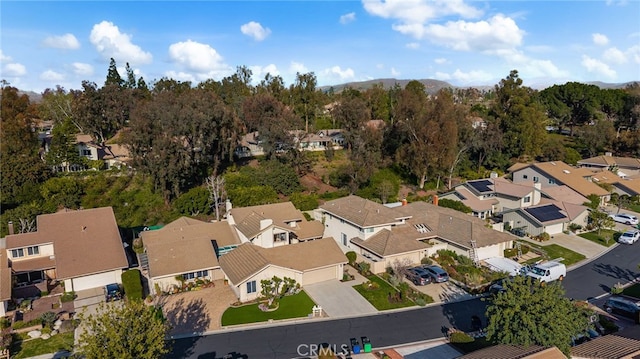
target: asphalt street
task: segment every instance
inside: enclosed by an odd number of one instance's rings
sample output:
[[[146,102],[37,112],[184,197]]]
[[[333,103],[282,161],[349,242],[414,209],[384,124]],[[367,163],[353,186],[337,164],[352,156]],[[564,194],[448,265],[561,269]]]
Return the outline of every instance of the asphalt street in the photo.
[[[229,358],[259,359],[264,358],[282,359],[286,358],[307,357],[311,346],[325,343],[338,348],[343,344],[349,344],[349,338],[367,336],[374,347],[385,347],[443,337],[445,328],[454,327],[463,330],[471,330],[471,316],[480,315],[483,319],[487,303],[477,298],[462,302],[450,303],[423,308],[354,318],[314,321],[302,324],[280,325],[256,329],[218,333],[206,336],[175,340],[170,358],[210,359],[221,358],[230,354]],[[609,292],[611,287],[618,282],[625,283],[633,280],[640,275],[638,268],[640,261],[640,244],[634,245],[620,245],[595,260],[570,271],[563,283],[567,297],[583,300],[589,299],[598,304],[602,303],[592,299]]]

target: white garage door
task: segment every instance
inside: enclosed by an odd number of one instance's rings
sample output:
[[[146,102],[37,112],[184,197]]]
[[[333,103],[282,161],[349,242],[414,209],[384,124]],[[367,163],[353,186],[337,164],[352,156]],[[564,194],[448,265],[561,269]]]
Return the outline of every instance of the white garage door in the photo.
[[[72,280],[73,290],[77,292],[82,290],[101,287],[111,283],[121,283],[121,275],[122,271],[118,270],[98,274],[75,278]]]
[[[338,277],[337,271],[337,266],[333,266],[331,267],[303,272],[303,285],[306,285],[320,282],[325,281],[332,279],[343,279]]]
[[[546,232],[551,235],[562,233],[563,229],[563,223],[557,223],[559,224],[550,225],[545,227]]]

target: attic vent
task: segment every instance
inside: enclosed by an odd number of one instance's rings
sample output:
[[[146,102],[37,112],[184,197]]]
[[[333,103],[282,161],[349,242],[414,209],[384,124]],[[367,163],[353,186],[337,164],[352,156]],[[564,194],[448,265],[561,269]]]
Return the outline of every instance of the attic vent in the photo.
[[[421,224],[415,224],[414,226],[419,233],[425,233],[430,232],[429,228],[424,224],[420,223]]]
[[[87,227],[85,226],[81,226],[81,231],[84,232],[86,231]]]
[[[564,168],[563,173],[568,174],[570,173],[570,171],[565,169]]]

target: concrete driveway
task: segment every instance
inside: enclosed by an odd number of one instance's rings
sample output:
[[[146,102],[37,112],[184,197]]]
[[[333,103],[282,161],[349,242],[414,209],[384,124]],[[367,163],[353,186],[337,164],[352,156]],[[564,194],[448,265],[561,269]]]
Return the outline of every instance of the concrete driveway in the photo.
[[[433,298],[435,303],[443,303],[471,299],[475,297],[451,282],[436,283],[432,283],[422,286],[417,286],[405,278],[404,280],[413,288],[418,291],[428,295]]]
[[[335,279],[304,286],[304,290],[315,303],[322,308],[329,317],[349,317],[363,315],[369,315],[378,312],[376,308],[357,292],[352,286],[360,284],[360,281],[353,281],[341,282]]]

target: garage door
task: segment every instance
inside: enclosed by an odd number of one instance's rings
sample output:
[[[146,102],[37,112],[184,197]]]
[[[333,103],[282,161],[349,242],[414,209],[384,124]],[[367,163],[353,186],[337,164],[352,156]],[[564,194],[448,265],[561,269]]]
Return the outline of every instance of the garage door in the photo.
[[[303,285],[306,285],[320,282],[325,281],[332,279],[340,279],[337,273],[338,271],[336,266],[321,269],[306,271],[303,274]]]
[[[123,272],[119,271],[114,271],[81,277],[75,278],[72,280],[73,290],[77,292],[82,290],[101,287],[111,283],[121,283],[121,273]]]
[[[557,223],[559,224],[550,225],[545,227],[546,232],[551,235],[562,233],[563,229],[563,223]]]

